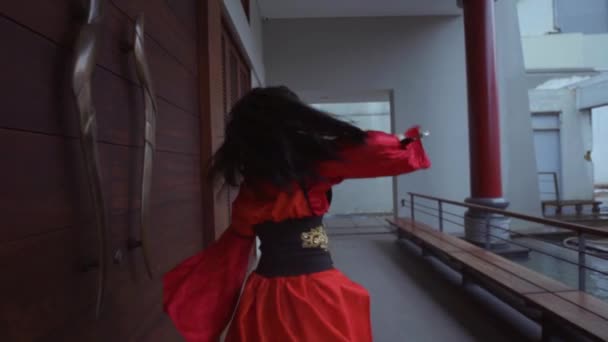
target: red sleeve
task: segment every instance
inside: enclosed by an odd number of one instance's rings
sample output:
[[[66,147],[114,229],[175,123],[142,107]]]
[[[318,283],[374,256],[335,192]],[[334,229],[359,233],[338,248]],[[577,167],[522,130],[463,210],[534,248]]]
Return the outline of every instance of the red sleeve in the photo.
[[[333,182],[338,182],[344,179],[353,178],[370,178],[399,175],[430,167],[431,163],[419,139],[403,147],[398,136],[370,130],[367,134],[366,144],[345,148],[341,153],[340,160],[324,162],[320,165],[320,175],[328,178]],[[419,129],[416,127],[411,129],[406,133],[406,137],[419,137]]]
[[[221,333],[229,322],[236,306],[247,271],[248,263],[254,240],[253,236],[241,236],[234,228],[229,228],[217,241],[208,248],[183,262],[163,277],[163,301],[164,309],[187,342],[200,342],[217,341]]]

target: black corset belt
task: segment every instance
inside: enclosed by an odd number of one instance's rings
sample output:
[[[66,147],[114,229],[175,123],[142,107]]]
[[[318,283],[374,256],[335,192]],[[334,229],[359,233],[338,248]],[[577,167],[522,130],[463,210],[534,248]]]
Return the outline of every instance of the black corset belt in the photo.
[[[288,220],[276,223],[272,222],[263,223],[255,226],[255,231],[261,242],[260,248],[261,256],[256,272],[261,275],[267,277],[297,276],[329,270],[333,268],[333,263],[328,248],[328,238],[322,223],[322,217],[310,217],[300,219]]]

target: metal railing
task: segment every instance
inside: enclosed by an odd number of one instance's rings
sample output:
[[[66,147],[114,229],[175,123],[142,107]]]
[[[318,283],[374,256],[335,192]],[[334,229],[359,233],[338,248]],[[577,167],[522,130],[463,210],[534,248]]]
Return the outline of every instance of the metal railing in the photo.
[[[511,237],[531,237],[537,239],[533,236],[492,224],[489,216],[485,223],[485,240],[484,247],[491,250],[491,239],[500,240],[507,244],[521,247],[531,251],[539,253],[576,266],[578,270],[578,288],[582,291],[586,291],[586,275],[588,270],[595,272],[604,276],[608,276],[608,272],[587,265],[587,241],[590,236],[608,239],[608,230],[594,227],[528,215],[490,207],[466,203],[415,193],[409,193],[410,198],[409,203],[411,220],[415,221],[418,213],[437,218],[439,231],[444,232],[446,222],[465,228],[464,224],[449,218],[454,217],[465,220],[465,215],[454,213],[445,209],[446,205],[488,213],[542,225],[543,226],[563,229],[572,232],[577,236],[578,246],[574,248],[549,242],[545,240],[538,240],[548,244],[576,252],[578,257],[576,262],[564,257],[550,253],[545,250],[493,234],[492,229],[509,233]],[[608,262],[608,258],[600,255],[593,255],[593,257]],[[422,203],[422,200],[436,204],[435,207]]]

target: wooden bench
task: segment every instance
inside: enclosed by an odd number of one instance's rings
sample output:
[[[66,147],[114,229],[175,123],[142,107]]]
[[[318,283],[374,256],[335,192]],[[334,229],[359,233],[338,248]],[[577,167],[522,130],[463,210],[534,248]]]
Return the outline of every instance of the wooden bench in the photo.
[[[596,214],[600,212],[600,206],[602,202],[597,201],[593,200],[549,200],[545,201],[542,201],[542,211],[544,216],[547,207],[556,207],[556,215],[561,215],[563,207],[574,206],[577,215],[581,215],[584,206],[588,205],[592,205],[592,212]]]
[[[456,237],[440,232],[425,224],[405,219],[399,219],[395,221],[387,220],[390,224],[398,229],[399,236],[407,238],[421,247],[425,253],[433,253],[445,260],[463,275],[463,283],[470,278],[477,279],[481,283],[487,284],[490,291],[509,302],[515,297],[522,306],[514,306],[531,319],[539,321],[543,328],[543,340],[548,340],[561,327],[567,326],[593,340],[604,341],[608,340],[608,303],[582,292],[575,290],[564,284],[481,248]]]

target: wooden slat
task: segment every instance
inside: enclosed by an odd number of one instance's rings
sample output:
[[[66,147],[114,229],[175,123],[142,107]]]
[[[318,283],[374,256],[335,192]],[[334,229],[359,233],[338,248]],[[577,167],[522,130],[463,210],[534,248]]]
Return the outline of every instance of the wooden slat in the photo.
[[[483,249],[460,238],[443,233],[433,230],[425,229],[421,232],[435,236],[436,238],[446,242],[464,251],[470,252],[483,251]]]
[[[414,230],[408,233],[412,234],[411,235],[423,241],[424,244],[438,250],[449,253],[454,252],[462,251],[463,250],[445,241],[437,238],[432,235],[424,233],[419,231]]]
[[[184,340],[177,330],[172,322],[169,317],[163,314],[159,316],[157,320],[153,321],[149,330],[148,330],[140,336],[139,336],[133,341],[140,342],[183,342]]]
[[[70,91],[70,82],[68,72],[69,55],[64,51],[57,49],[53,43],[46,40],[17,25],[5,18],[0,17],[0,39],[3,43],[3,51],[0,55],[0,71],[3,80],[0,86],[0,105],[4,113],[0,117],[0,127],[9,128],[26,129],[53,134],[64,133],[73,137],[78,130],[78,125],[76,113]],[[1,6],[10,2],[2,2]]]
[[[449,254],[455,259],[462,263],[467,267],[476,271],[489,278],[494,282],[518,294],[541,293],[547,291],[521,278],[516,275],[503,270],[473,255],[466,252],[457,252]]]
[[[3,209],[3,223],[0,227],[0,242],[17,240],[54,230],[80,225],[93,217],[90,203],[79,140],[0,129],[0,162],[3,166],[0,170],[0,205]],[[120,146],[100,144],[100,163],[108,213],[115,215],[138,210],[141,184],[142,150]],[[153,206],[171,202],[189,200],[201,204],[200,161],[199,157],[163,152],[156,153],[153,175],[152,200]]]
[[[4,80],[0,100],[0,104],[7,114],[0,116],[0,127],[73,137],[79,137],[78,119],[70,86],[68,67],[71,57],[64,49],[59,49],[52,43],[3,18],[0,18],[0,40],[8,42],[8,46],[0,56],[0,72]],[[102,68],[97,68],[93,79],[94,101],[98,116],[99,139],[110,143],[132,146],[141,146],[143,142],[143,120],[144,110],[140,88],[129,82]],[[158,121],[158,149],[191,154],[199,154],[199,118],[190,114],[160,99]]]
[[[526,267],[514,263],[494,253],[483,250],[472,253],[477,257],[498,267],[521,278],[526,280],[549,292],[573,291],[572,288],[560,282],[545,276]]]
[[[203,235],[202,216],[200,212],[201,204],[193,201],[181,203],[176,203],[155,208],[152,216],[154,223],[150,229],[150,233],[153,237],[151,244],[152,257],[155,268],[159,274],[163,274],[170,270],[183,260],[201,250],[203,245]]]
[[[608,320],[608,303],[589,294],[579,291],[571,291],[569,292],[565,292],[557,293],[556,295],[582,308]]]
[[[160,152],[156,154],[152,179],[152,192],[151,196],[152,206],[160,205],[168,202],[187,201],[192,201],[201,202],[200,159],[198,157],[169,153]]]
[[[162,315],[161,299],[162,295],[161,277],[169,268],[198,251],[202,248],[200,204],[190,202],[168,204],[156,209],[153,214],[153,223],[150,229],[152,260],[158,278],[149,280],[144,267],[142,249],[126,250],[126,240],[130,237],[139,238],[139,215],[122,215],[112,218],[112,236],[110,250],[110,256],[119,250],[124,254],[121,264],[112,264],[109,276],[106,306],[101,318],[85,317],[72,326],[61,329],[51,336],[62,341],[129,341],[151,328],[150,321]]]
[[[137,229],[138,225],[137,215],[125,215],[113,216],[110,221],[110,244],[108,250],[109,269],[105,302],[101,317],[97,319],[91,314],[75,317],[67,324],[56,328],[45,336],[45,340],[54,341],[89,341],[93,342],[112,341],[130,341],[139,326],[151,316],[159,313],[158,302],[162,295],[160,280],[149,280],[145,272],[141,250],[130,252],[126,250],[126,242],[131,230]],[[124,256],[120,264],[113,263],[112,257],[119,249]],[[93,307],[89,307],[89,313],[93,313]]]
[[[542,293],[540,294],[529,294],[525,296],[533,303],[561,318],[594,336],[603,340],[608,340],[608,321],[601,317],[576,305],[569,301],[561,298],[555,294],[549,293]]]
[[[145,49],[149,64],[152,78],[157,95],[161,97],[194,115],[198,114],[199,109],[196,67],[189,69],[181,61],[176,59],[174,54],[179,52],[179,49],[173,49],[169,48],[147,34],[145,38]],[[135,83],[139,82],[135,73],[134,56],[129,50],[133,34],[133,21],[116,7],[108,3],[104,21],[105,25],[99,51],[98,64]],[[177,33],[166,29],[166,34],[170,36],[174,41],[178,41],[184,36],[181,32]],[[190,47],[190,58],[196,58],[196,42],[192,41]],[[146,16],[145,29],[148,34],[150,30],[148,14]],[[133,1],[120,1],[125,4],[133,2]],[[71,42],[66,46],[71,50]]]
[[[0,191],[0,206],[2,210],[2,223],[0,227],[0,243],[15,240],[53,230],[79,226],[88,217],[92,217],[86,182],[79,144],[77,140],[12,131],[0,129]]]
[[[111,204],[110,209],[113,216],[125,213],[138,211],[140,207],[141,189],[142,149],[126,148],[127,147],[100,144],[100,158],[104,171],[104,178],[106,201]],[[200,161],[198,157],[167,152],[156,152],[153,166],[151,198],[152,211],[155,207],[174,202],[193,201],[200,204]]]
[[[0,341],[181,341],[170,322],[161,312],[161,279],[147,280],[141,250],[125,251],[128,236],[138,237],[143,133],[143,106],[132,54],[128,49],[133,35],[133,17],[143,11],[146,17],[146,48],[159,104],[157,143],[153,177],[151,240],[152,260],[160,275],[185,258],[199,251],[203,243],[201,165],[208,155],[200,156],[201,127],[199,95],[199,44],[206,45],[208,37],[198,40],[198,0],[132,0],[106,1],[97,67],[93,79],[93,97],[98,115],[99,143],[104,192],[110,220],[109,258],[121,250],[125,257],[121,264],[110,264],[106,303],[100,320],[93,318],[97,272],[79,273],[76,267],[97,257],[97,239],[78,139],[79,133],[69,73],[74,41],[83,20],[79,0],[44,1],[0,1],[0,41],[5,42],[0,59],[0,73],[3,77],[0,95],[0,105],[4,111],[0,118],[0,199],[3,217],[0,227],[0,269],[10,276],[0,283],[0,293],[8,294],[0,300]]]
[[[0,268],[4,274],[0,285],[0,290],[3,294],[0,306],[0,341],[40,341],[46,334],[60,326],[66,326],[72,321],[91,312],[95,303],[97,274],[95,270],[87,273],[80,273],[76,270],[86,260],[95,260],[95,245],[89,244],[90,238],[82,235],[87,232],[93,233],[93,227],[82,226],[75,229],[66,229],[15,243],[0,244]]]
[[[460,262],[468,268],[472,269],[491,279],[501,285],[517,293],[537,293],[545,291],[541,288],[525,280],[514,274],[499,268],[492,264],[484,260],[469,253],[471,251],[476,251],[481,249],[457,238],[449,236],[440,232],[434,231],[427,226],[418,223],[414,224],[410,221],[401,219],[397,221],[399,227],[404,227],[409,233],[433,245]]]
[[[411,231],[415,226],[414,222],[413,221],[409,219],[398,218],[395,220],[391,219],[387,219],[387,220],[390,224],[405,230],[407,231]]]
[[[478,247],[454,237],[447,235],[435,230],[430,227],[420,223],[412,224],[411,220],[399,219],[398,223],[400,227],[404,227],[407,231],[417,236],[422,239],[424,234],[434,235],[436,238],[435,242],[440,241],[441,245],[438,244],[437,248],[448,250],[446,246],[446,242],[462,250],[471,252],[476,256],[504,270],[530,282],[550,292],[569,291],[573,289],[560,282],[547,277],[539,273],[520,265],[514,263],[494,253],[486,251]]]
[[[0,282],[0,291],[11,294],[0,304],[0,320],[9,326],[0,330],[0,338],[4,341],[31,340],[39,339],[69,341],[129,341],[147,316],[161,314],[159,301],[162,296],[160,278],[149,280],[145,272],[141,250],[127,251],[125,247],[128,236],[139,237],[139,215],[132,214],[112,217],[110,222],[111,238],[108,250],[110,267],[105,309],[99,321],[92,316],[95,301],[96,281],[96,270],[86,273],[77,273],[77,266],[88,260],[95,260],[97,239],[92,225],[65,230],[22,241],[0,245],[0,268],[11,275],[6,281]],[[184,203],[176,202],[157,207],[153,216],[153,223],[150,232],[152,259],[159,276],[184,259],[200,250],[203,244],[201,227],[200,204],[189,201]],[[121,264],[113,264],[111,258],[119,249],[123,255]],[[87,232],[86,237],[79,237],[83,232]]]
[[[81,7],[75,1],[57,1],[51,2],[45,1],[26,0],[22,1],[4,1],[0,2],[0,14],[5,16],[56,42],[73,42],[78,32],[77,27],[81,19],[78,14]]]
[[[198,115],[199,111],[198,88],[198,80],[196,76],[182,66],[177,64],[169,57],[167,52],[158,46],[154,41],[147,37],[146,40],[146,52],[149,59],[149,65],[153,81],[156,88],[157,95],[162,97],[186,111],[194,115]]]
[[[94,94],[94,103],[96,107],[99,125],[99,140],[127,146],[143,146],[144,120],[143,96],[140,88],[98,67],[94,79],[93,87],[97,90]],[[158,99],[157,128],[157,150],[190,154],[200,154],[198,144],[199,138],[199,118],[162,99]]]
[[[186,27],[191,33],[195,40],[198,33],[198,20],[197,16],[198,12],[198,0],[165,0],[166,5],[169,6],[172,13],[177,19],[178,22]]]
[[[429,226],[408,220],[400,219],[395,222],[389,221],[401,228],[408,234],[415,236],[431,246],[440,250],[459,262],[466,268],[474,270],[493,282],[513,292],[517,295],[523,295],[541,308],[592,335],[601,339],[608,339],[608,303],[582,292],[575,291],[566,285],[512,262],[497,255],[479,248],[465,250],[457,248],[460,243],[456,243],[455,238],[434,230]]]
[[[468,251],[479,251],[483,250],[483,249],[465,241],[459,238],[439,231],[432,228],[432,227],[419,222],[414,223],[410,220],[406,219],[397,219],[396,221],[388,220],[393,224],[415,235],[425,234],[434,236],[437,239],[456,247],[461,250]]]
[[[192,35],[174,14],[166,12],[171,10],[159,0],[137,1],[131,0],[127,1],[116,1],[122,8],[117,8],[112,2],[108,1],[105,7],[105,30],[117,36],[103,38],[109,42],[113,42],[117,46],[129,39],[131,31],[126,19],[130,18],[121,11],[127,9],[133,19],[139,12],[144,12],[146,16],[146,27],[151,26],[145,32],[172,52],[175,58],[195,72],[197,63],[196,58],[196,35]],[[0,13],[12,19],[55,42],[68,47],[73,41],[77,33],[81,20],[80,4],[76,1],[67,0],[50,2],[41,2],[33,0],[18,1],[4,1],[0,3]],[[197,2],[193,0],[179,0],[182,4],[173,5],[170,7],[180,7],[183,13],[187,8],[184,3],[195,11]],[[196,15],[196,11],[187,19],[189,25],[196,25]],[[111,22],[115,20],[120,19],[121,26]],[[121,38],[118,41],[112,38]],[[185,18],[184,14],[179,16]]]
[[[191,115],[162,100],[158,104],[157,129],[157,149],[163,151],[176,152],[194,155],[200,155],[200,117]],[[144,111],[139,111],[142,116]]]
[[[120,0],[112,0],[107,2],[118,8],[134,20],[138,14],[144,13],[146,33],[173,55],[194,75],[197,70],[196,31],[197,19],[196,21],[197,5],[197,0],[174,0],[170,1],[162,0],[132,0],[128,1]]]
[[[61,67],[52,69],[66,72],[70,62],[74,40],[81,24],[81,19],[75,14],[79,13],[77,1],[59,1],[48,4],[33,0],[0,2],[0,12],[39,34],[39,36],[22,27],[23,31],[27,33],[27,37],[19,39],[6,34],[1,29],[0,39],[9,43],[4,47],[3,52],[11,49],[13,45],[28,44],[35,39],[40,39],[60,46],[68,58],[62,58]],[[161,97],[194,115],[199,113],[197,74],[189,70],[169,53],[170,49],[166,49],[155,40],[147,36],[145,42],[152,77],[155,83],[157,94]],[[130,18],[111,4],[106,7],[97,61],[99,65],[134,83],[138,83],[132,55],[129,51],[133,23]],[[30,71],[20,75],[31,81],[38,76]],[[196,58],[196,41],[191,41],[191,54]],[[179,33],[167,32],[178,41]],[[36,57],[36,54],[30,55],[23,53],[21,57]],[[70,87],[61,87],[62,91],[68,91]],[[44,85],[58,85],[55,81]],[[46,15],[40,16],[35,8]],[[13,22],[9,21],[12,25],[19,26]],[[44,61],[44,57],[37,60]]]

